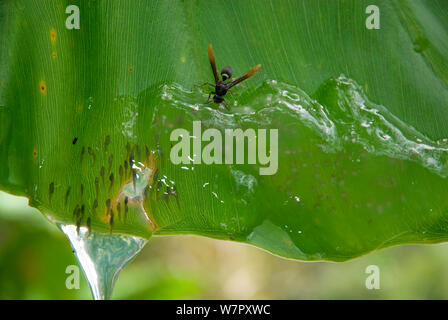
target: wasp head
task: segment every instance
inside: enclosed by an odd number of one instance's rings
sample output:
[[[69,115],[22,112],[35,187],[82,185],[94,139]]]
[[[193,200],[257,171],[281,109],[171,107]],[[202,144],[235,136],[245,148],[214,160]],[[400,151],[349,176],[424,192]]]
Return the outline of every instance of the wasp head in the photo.
[[[221,74],[223,81],[225,81],[230,78],[231,78],[232,74],[232,68],[230,66],[226,66],[222,68],[220,74],[221,72]]]

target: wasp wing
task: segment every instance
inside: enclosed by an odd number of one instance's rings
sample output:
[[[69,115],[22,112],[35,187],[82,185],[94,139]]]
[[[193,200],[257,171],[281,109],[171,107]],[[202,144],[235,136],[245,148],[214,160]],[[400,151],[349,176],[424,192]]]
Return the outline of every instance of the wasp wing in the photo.
[[[215,81],[215,83],[216,85],[219,81],[219,79],[216,67],[214,55],[211,43],[208,48],[208,55],[210,63],[213,73]]]
[[[253,68],[246,73],[242,76],[234,80],[227,85],[227,89],[229,89],[236,85],[237,84],[252,76],[260,69],[261,65],[259,64]]]

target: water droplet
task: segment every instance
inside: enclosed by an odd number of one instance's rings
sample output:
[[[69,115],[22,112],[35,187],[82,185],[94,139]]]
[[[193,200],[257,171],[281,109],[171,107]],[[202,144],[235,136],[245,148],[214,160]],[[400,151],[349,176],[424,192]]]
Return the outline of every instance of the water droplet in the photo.
[[[88,110],[91,110],[94,100],[93,97],[89,97],[87,100]]]

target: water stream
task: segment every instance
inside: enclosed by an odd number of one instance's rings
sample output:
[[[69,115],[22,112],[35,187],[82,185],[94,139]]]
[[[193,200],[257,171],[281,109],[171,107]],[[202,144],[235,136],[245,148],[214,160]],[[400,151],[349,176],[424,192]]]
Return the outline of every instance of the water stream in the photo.
[[[94,231],[90,231],[85,227],[81,227],[78,234],[77,225],[63,224],[58,224],[59,229],[67,236],[71,244],[77,259],[80,264],[89,284],[94,300],[106,300],[111,298],[114,285],[117,278],[120,272],[141,250],[148,241],[142,238],[128,235],[118,234],[105,234]]]

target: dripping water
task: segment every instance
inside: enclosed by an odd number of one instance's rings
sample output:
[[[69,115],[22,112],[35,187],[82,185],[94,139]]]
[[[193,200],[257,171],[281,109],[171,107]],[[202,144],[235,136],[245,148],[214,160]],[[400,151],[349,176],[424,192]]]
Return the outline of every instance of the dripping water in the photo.
[[[66,235],[70,242],[76,257],[86,277],[90,287],[94,300],[106,300],[111,298],[114,285],[117,278],[121,270],[129,263],[130,263],[146,244],[147,240],[139,237],[121,234],[104,234],[92,230],[90,231],[85,227],[81,227],[78,234],[76,225],[57,223],[60,230]]]

